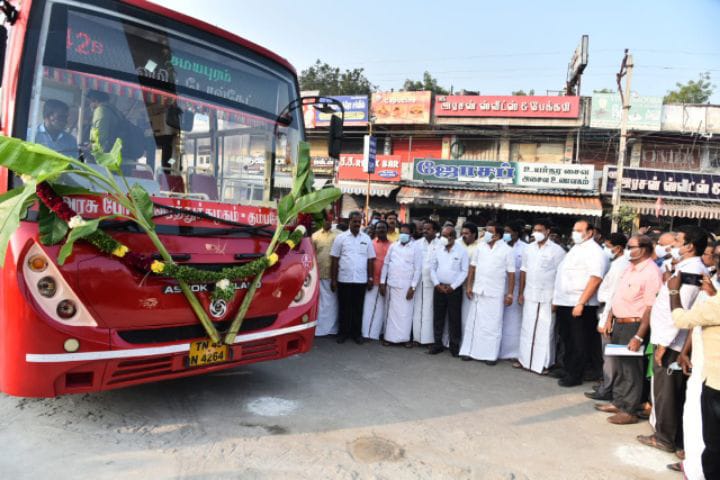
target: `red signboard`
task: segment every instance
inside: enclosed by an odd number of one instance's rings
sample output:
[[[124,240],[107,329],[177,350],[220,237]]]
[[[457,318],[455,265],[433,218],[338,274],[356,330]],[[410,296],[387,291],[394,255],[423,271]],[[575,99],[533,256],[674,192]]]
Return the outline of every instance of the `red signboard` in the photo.
[[[449,96],[436,96],[434,111],[436,117],[504,117],[527,118],[577,118],[579,114],[579,107],[580,97],[576,96],[487,96],[449,95]]]
[[[399,182],[401,177],[401,155],[377,155],[375,174],[370,174],[370,181],[387,182]],[[341,180],[368,180],[368,174],[362,171],[362,166],[363,154],[344,154],[340,156],[338,172],[338,178]]]

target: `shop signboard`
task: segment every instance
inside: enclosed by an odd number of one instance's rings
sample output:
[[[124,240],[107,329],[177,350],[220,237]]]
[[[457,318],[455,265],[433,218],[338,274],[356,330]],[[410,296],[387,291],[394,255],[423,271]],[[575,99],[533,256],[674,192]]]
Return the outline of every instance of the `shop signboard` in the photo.
[[[314,174],[321,176],[332,176],[333,172],[334,163],[334,159],[330,157],[320,156],[311,157],[311,168]]]
[[[414,159],[413,180],[431,182],[483,183],[504,184],[533,189],[557,189],[594,190],[594,166],[588,165],[568,164],[570,165],[523,162],[496,162],[490,161],[456,160]]]
[[[401,166],[402,156],[398,155],[376,155],[375,171],[369,175],[371,181],[378,182],[399,182],[401,178]],[[363,172],[364,154],[341,154],[338,165],[338,178],[341,180],[368,180],[368,173]]]
[[[693,200],[720,202],[720,175],[713,174],[672,170],[653,170],[642,168],[631,168],[625,167],[623,171],[622,190],[622,196],[672,199]],[[603,178],[602,193],[609,195],[613,193],[617,182],[617,169],[613,166],[605,166]]]
[[[377,92],[372,94],[371,110],[372,114],[375,118],[374,123],[379,124],[429,124],[430,120],[432,92],[428,91],[419,91],[415,92]]]
[[[368,96],[364,95],[355,95],[353,96],[332,96],[332,98],[342,103],[344,110],[344,126],[362,126],[367,125],[368,119]],[[329,126],[330,122],[330,118],[332,114],[321,112],[315,108],[315,126]]]
[[[434,111],[436,117],[500,117],[523,118],[578,118],[580,110],[580,97],[576,96],[482,96],[460,95],[436,96]]]
[[[662,97],[630,96],[630,109],[628,115],[628,130],[640,130],[657,131],[661,129],[662,113]],[[622,103],[619,94],[611,93],[594,93],[592,97],[591,119],[590,126],[594,128],[600,128],[619,129],[622,113]]]

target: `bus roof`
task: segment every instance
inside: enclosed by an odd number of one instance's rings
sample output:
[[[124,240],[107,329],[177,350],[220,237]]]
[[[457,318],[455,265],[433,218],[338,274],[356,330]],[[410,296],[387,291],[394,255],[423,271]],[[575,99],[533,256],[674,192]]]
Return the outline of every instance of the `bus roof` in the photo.
[[[243,46],[280,64],[296,74],[294,66],[285,58],[259,45],[237,35],[205,22],[146,0],[122,0],[122,2],[169,18],[212,34]]]

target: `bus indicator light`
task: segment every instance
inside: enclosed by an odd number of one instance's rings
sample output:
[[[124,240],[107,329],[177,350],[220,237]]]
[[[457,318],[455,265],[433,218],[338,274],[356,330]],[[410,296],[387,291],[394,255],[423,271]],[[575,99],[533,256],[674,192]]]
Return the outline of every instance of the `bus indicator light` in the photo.
[[[39,293],[44,297],[48,298],[52,298],[55,294],[57,290],[57,286],[55,280],[51,277],[47,276],[42,278],[38,281],[37,286]]]
[[[42,255],[36,255],[29,258],[28,263],[29,268],[33,271],[39,273],[45,271],[48,265],[47,260]]]

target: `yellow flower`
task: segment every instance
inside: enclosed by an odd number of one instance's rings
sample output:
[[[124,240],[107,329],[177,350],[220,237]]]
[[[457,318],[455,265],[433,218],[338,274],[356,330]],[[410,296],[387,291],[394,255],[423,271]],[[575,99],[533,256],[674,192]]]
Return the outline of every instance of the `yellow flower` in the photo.
[[[112,255],[116,256],[120,258],[124,257],[125,255],[129,250],[125,245],[120,245],[112,251]]]
[[[273,266],[279,259],[278,255],[277,253],[273,253],[268,257],[269,265],[269,266]]]
[[[290,248],[291,250],[295,248],[296,246],[295,242],[294,241],[289,239],[289,240],[286,241],[286,243]]]
[[[164,271],[165,265],[163,262],[156,260],[151,264],[151,268],[152,272],[156,273],[161,273]]]

